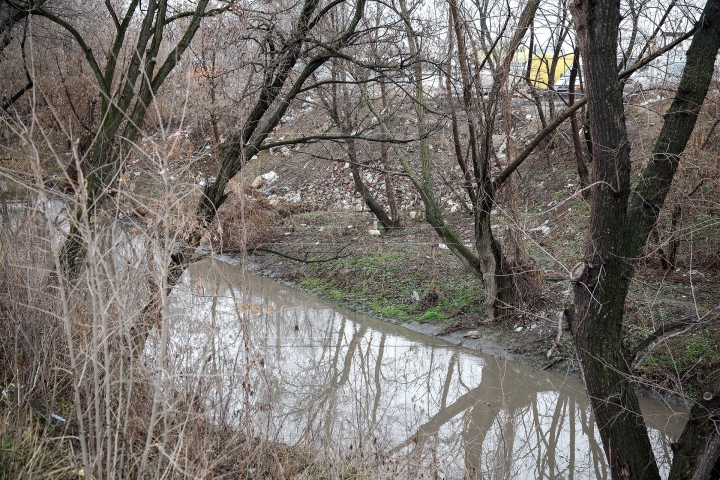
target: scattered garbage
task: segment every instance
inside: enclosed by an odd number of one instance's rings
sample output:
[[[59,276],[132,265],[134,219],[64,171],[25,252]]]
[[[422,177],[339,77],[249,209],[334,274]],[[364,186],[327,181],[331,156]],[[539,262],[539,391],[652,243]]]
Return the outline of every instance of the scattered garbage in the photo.
[[[284,199],[290,202],[294,203],[298,203],[301,201],[301,197],[300,193],[294,192],[296,193],[289,193],[284,196]]]
[[[266,173],[261,175],[262,179],[269,185],[276,181],[279,177],[279,176],[275,171],[270,171]]]
[[[60,422],[66,422],[66,419],[58,415],[53,413],[52,415],[51,413],[51,417],[56,420]]]
[[[251,188],[255,189],[259,189],[262,185],[263,184],[263,180],[262,176],[257,176],[250,185]]]
[[[419,302],[420,300],[420,296],[418,292],[417,291],[413,291],[411,297],[412,295],[412,300],[415,302]]]
[[[167,136],[166,139],[169,140],[175,138],[181,137],[185,137],[187,133],[187,131],[183,129],[181,129]]]
[[[473,331],[466,332],[463,336],[463,337],[473,339],[478,339],[482,337],[482,333],[481,332],[477,330],[473,330]]]
[[[542,226],[536,227],[528,230],[528,232],[539,232],[543,234],[543,235],[547,235],[550,231],[550,227],[543,225]]]
[[[444,250],[448,250],[449,248],[446,244],[442,243],[439,243],[438,246],[439,248]]]
[[[523,326],[520,326],[516,324],[513,328],[513,331],[517,333],[521,332],[523,330]]]

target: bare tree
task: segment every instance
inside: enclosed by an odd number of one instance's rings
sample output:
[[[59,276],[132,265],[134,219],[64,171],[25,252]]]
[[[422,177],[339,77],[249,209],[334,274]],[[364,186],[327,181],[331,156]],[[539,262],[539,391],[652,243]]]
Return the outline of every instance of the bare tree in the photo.
[[[495,68],[495,81],[486,102],[476,104],[474,98],[482,99],[482,87],[471,77],[469,61],[473,56],[468,54],[466,47],[466,37],[457,6],[450,3],[450,16],[458,50],[457,57],[461,74],[468,143],[471,157],[475,199],[473,205],[476,254],[459,240],[456,234],[448,227],[435,200],[433,176],[431,170],[431,153],[428,140],[429,126],[426,114],[426,105],[423,81],[424,77],[420,40],[412,20],[413,12],[405,1],[400,1],[398,12],[403,22],[413,64],[413,97],[417,121],[417,136],[420,146],[420,168],[417,172],[404,152],[396,146],[392,147],[423,201],[427,221],[453,253],[476,275],[484,281],[486,316],[489,322],[499,318],[513,302],[514,291],[511,277],[510,266],[502,252],[500,244],[494,236],[490,227],[491,212],[494,202],[494,187],[491,177],[491,161],[494,155],[492,140],[501,92],[509,78],[512,58],[533,19],[540,2],[531,1],[525,6],[515,31],[506,42],[504,54]],[[386,134],[391,134],[382,116],[368,96],[368,104],[373,110]],[[500,39],[496,37],[483,59],[478,61],[479,65],[485,64]],[[462,169],[464,178],[469,168]]]
[[[100,97],[100,122],[87,156],[77,156],[78,164],[67,167],[70,172],[79,171],[81,176],[73,180],[77,189],[81,177],[85,183],[86,207],[92,212],[111,191],[119,179],[125,158],[136,138],[151,103],[161,87],[186,51],[205,16],[220,13],[228,8],[229,3],[219,9],[208,10],[209,0],[200,0],[192,10],[173,12],[174,8],[167,0],[152,0],[142,9],[138,0],[132,0],[126,7],[124,12],[117,10],[109,0],[104,4],[114,32],[107,45],[93,47],[94,35],[85,29],[87,25],[74,24],[72,19],[65,19],[62,13],[40,4],[34,4],[29,12],[35,16],[42,17],[64,29],[72,36],[83,53],[95,81],[95,87]],[[77,221],[72,226],[64,251],[65,263],[72,276],[78,273],[83,255],[83,244]],[[168,30],[179,22],[186,22],[174,44],[168,45]],[[102,46],[107,49],[104,65],[95,52]],[[130,50],[129,59],[122,58],[126,49]],[[86,214],[82,208],[75,213],[79,216]],[[160,55],[167,51],[164,61]]]

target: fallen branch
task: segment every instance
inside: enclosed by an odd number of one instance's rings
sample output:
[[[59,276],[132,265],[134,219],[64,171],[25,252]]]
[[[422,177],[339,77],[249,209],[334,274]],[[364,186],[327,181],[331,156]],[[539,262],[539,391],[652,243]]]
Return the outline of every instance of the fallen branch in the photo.
[[[691,324],[692,322],[687,322],[691,318],[686,318],[681,320],[664,324],[659,328],[639,343],[630,352],[631,358],[634,359],[638,353],[650,345],[663,336],[670,332]]]
[[[31,79],[24,87],[19,90],[9,99],[3,102],[2,109],[3,111],[7,111],[20,97],[35,85]]]
[[[340,255],[342,251],[343,251],[353,243],[351,242],[342,247],[332,258],[312,259],[308,259],[309,252],[306,252],[305,258],[296,257],[265,247],[256,247],[248,249],[221,249],[218,253],[222,254],[239,253],[243,253],[256,254],[256,252],[263,252],[272,254],[295,261],[307,264],[324,263],[340,259],[349,257],[351,254],[344,255]]]

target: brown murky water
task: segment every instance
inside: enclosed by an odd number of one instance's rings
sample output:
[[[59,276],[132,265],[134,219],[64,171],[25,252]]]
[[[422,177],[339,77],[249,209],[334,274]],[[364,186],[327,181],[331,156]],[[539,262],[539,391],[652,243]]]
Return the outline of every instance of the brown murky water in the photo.
[[[335,307],[296,290],[255,275],[223,260],[208,260],[190,267],[173,291],[170,313],[169,354],[164,366],[168,396],[187,391],[202,399],[209,419],[240,427],[245,432],[270,440],[291,443],[306,442],[334,457],[352,452],[376,459],[379,470],[384,462],[403,465],[408,477],[535,479],[539,478],[588,479],[607,478],[608,472],[599,437],[582,384],[578,379],[536,370],[514,362],[501,360]],[[640,398],[661,470],[667,474],[671,455],[669,445],[680,433],[686,416],[658,402]],[[16,228],[37,209],[61,219],[62,202],[52,201],[46,205],[28,205],[27,193],[3,182],[0,186],[0,223],[3,228]],[[145,258],[119,226],[101,238],[101,249],[117,251],[125,260]],[[146,348],[146,360],[153,365],[160,336],[156,330]]]
[[[608,473],[597,429],[580,380],[533,369],[444,343],[397,326],[339,309],[291,288],[247,272],[225,261],[209,260],[191,267],[173,293],[169,370],[188,373],[186,387],[202,393],[216,419],[239,425],[269,439],[292,443],[304,441],[333,453],[359,449],[387,461],[407,463],[412,476],[432,470],[439,478],[458,478],[468,474],[482,478],[606,478]],[[662,471],[667,472],[670,458],[669,444],[681,431],[685,416],[657,402],[640,399]],[[178,386],[185,381],[181,374],[172,379]],[[148,355],[152,355],[153,343],[148,344]]]

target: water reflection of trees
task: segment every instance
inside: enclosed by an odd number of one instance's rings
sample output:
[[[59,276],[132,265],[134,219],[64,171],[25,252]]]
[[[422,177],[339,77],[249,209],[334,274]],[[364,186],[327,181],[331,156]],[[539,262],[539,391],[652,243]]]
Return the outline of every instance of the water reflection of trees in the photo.
[[[605,460],[585,396],[579,383],[452,348],[438,342],[407,338],[406,333],[392,326],[358,318],[347,312],[340,312],[266,279],[242,277],[239,270],[217,261],[199,266],[176,291],[178,318],[174,328],[186,368],[204,369],[210,355],[215,386],[205,392],[211,405],[235,405],[228,411],[238,411],[235,427],[250,428],[256,434],[287,442],[307,441],[333,452],[375,452],[411,475],[433,465],[453,477],[463,472],[477,478],[602,478],[607,476]],[[666,439],[658,432],[656,444],[659,452],[665,451]]]

